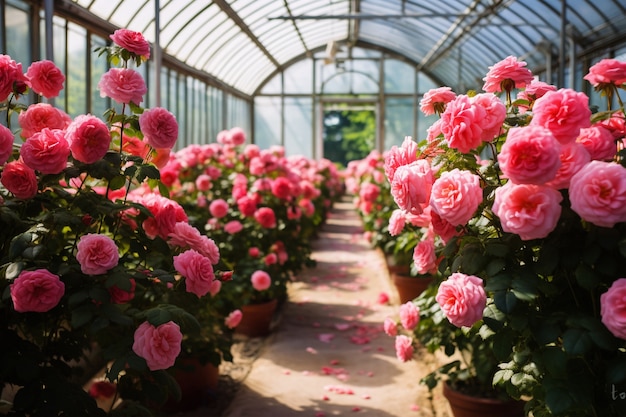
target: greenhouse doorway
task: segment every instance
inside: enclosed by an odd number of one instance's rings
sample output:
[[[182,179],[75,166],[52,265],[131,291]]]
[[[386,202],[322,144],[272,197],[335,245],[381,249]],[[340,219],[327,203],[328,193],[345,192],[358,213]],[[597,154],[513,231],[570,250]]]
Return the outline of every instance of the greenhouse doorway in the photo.
[[[322,131],[323,157],[330,160],[342,167],[346,167],[349,161],[364,159],[372,150],[376,148],[378,131],[377,126],[377,103],[371,102],[327,102],[322,104]]]

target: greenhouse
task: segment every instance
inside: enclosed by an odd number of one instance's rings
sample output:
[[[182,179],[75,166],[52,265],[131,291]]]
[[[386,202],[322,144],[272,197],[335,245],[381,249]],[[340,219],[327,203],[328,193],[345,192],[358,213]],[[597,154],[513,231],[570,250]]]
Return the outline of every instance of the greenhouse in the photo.
[[[326,416],[358,414],[376,417],[626,417],[626,2],[622,0],[153,0],[0,0],[0,279],[1,413],[10,416]]]

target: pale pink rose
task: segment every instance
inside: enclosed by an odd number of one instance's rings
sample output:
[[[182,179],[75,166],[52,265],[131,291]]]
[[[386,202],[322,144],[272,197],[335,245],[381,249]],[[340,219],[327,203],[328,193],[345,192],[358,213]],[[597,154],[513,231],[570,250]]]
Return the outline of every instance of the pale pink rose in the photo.
[[[600,296],[601,320],[608,330],[616,337],[622,339],[626,339],[626,278],[620,278],[613,282],[609,289]]]
[[[276,228],[276,218],[273,210],[269,207],[262,207],[257,209],[254,215],[255,220],[264,228]]]
[[[228,213],[229,208],[229,204],[225,200],[221,199],[216,199],[211,202],[209,206],[209,211],[212,216],[216,218],[221,218],[225,217]]]
[[[469,171],[455,169],[449,171],[443,172],[439,178],[435,181],[432,187],[430,199],[430,206],[440,217],[453,225],[465,225],[472,217],[482,201],[482,189],[480,185],[480,178],[475,174]]]
[[[200,244],[198,247],[194,247],[197,251],[208,258],[214,266],[218,263],[220,259],[220,255],[219,248],[214,240],[202,234]]]
[[[432,185],[434,181],[434,177],[429,163],[425,160],[418,160],[408,165],[402,165],[396,170],[393,181],[391,183],[391,193],[395,201],[399,208],[412,214],[419,214],[423,212],[424,208],[429,202]]]
[[[70,148],[63,131],[44,128],[41,132],[36,133],[25,141],[20,149],[20,155],[25,164],[31,168],[44,174],[57,174],[63,171],[67,166],[67,161],[70,154]]]
[[[521,89],[533,81],[533,74],[529,69],[525,68],[527,64],[523,61],[518,61],[516,57],[512,56],[508,57],[490,67],[488,72],[483,80],[484,81],[483,90],[487,92],[493,93],[505,91],[510,91],[514,88]]]
[[[172,321],[170,321],[156,327],[148,322],[142,323],[136,330],[134,334],[134,341],[132,349],[137,355],[145,359],[149,369],[153,371],[167,369],[174,365],[175,361],[181,351],[181,344],[183,336],[178,325]]]
[[[525,90],[517,93],[516,101],[519,100],[526,100],[529,104],[518,104],[518,109],[520,110],[520,114],[530,110],[533,106],[535,101],[540,98],[544,95],[549,91],[556,91],[557,87],[553,85],[535,79],[528,85],[527,85]]]
[[[431,223],[434,233],[438,235],[442,240],[444,244],[448,242],[455,236],[459,235],[459,231],[457,231],[456,227],[446,220],[442,218],[435,212],[431,210]]]
[[[105,273],[117,265],[119,261],[119,251],[115,242],[108,236],[100,234],[86,234],[81,237],[77,244],[77,249],[76,258],[81,267],[81,271],[88,275],[100,275]]]
[[[425,93],[423,97],[420,101],[420,110],[427,116],[435,114],[442,114],[445,109],[446,104],[454,99],[456,95],[451,89],[450,87],[440,87],[438,88],[432,89]]]
[[[72,121],[71,117],[63,111],[47,103],[37,103],[29,106],[25,111],[20,113],[18,117],[18,122],[22,128],[21,135],[24,138],[28,138],[45,128],[65,130]]]
[[[388,317],[384,320],[383,327],[383,329],[385,333],[389,336],[393,337],[397,336],[397,332],[398,330],[396,321]]]
[[[479,147],[482,143],[483,130],[482,125],[486,117],[486,112],[484,107],[472,104],[472,100],[466,95],[459,95],[453,101],[449,102],[443,114],[441,115],[440,124],[441,131],[450,149],[456,149],[462,153],[467,153]]]
[[[557,140],[562,144],[567,144],[576,140],[581,129],[586,128],[591,126],[591,111],[589,108],[588,97],[583,93],[570,89],[560,89],[556,91],[549,91],[542,97],[535,102],[533,109],[533,117],[529,125],[537,125],[545,127],[549,129]]]
[[[46,312],[57,306],[64,294],[65,290],[65,286],[58,276],[44,269],[38,269],[30,271],[23,270],[10,286],[10,292],[15,311],[20,312]]]
[[[421,274],[431,273],[436,271],[438,265],[436,252],[435,251],[435,245],[433,239],[426,239],[419,242],[414,249],[412,258],[414,262],[417,272]]]
[[[389,182],[393,181],[396,170],[401,166],[411,164],[417,160],[418,145],[411,137],[407,136],[400,147],[394,145],[384,156],[384,170]]]
[[[432,125],[427,128],[427,141],[429,144],[433,143],[438,139],[441,134],[442,136],[441,125],[441,119],[437,119]]]
[[[403,211],[399,209],[395,209],[390,216],[388,229],[391,236],[396,236],[400,234],[404,228],[405,224],[405,215]]]
[[[224,226],[224,231],[229,234],[235,234],[243,230],[243,226],[242,223],[236,220],[234,220],[227,222]]]
[[[114,31],[114,33],[110,35],[110,38],[114,43],[132,53],[146,60],[150,58],[150,48],[149,44],[144,37],[142,33],[126,29],[119,29]]]
[[[15,161],[9,162],[3,167],[2,173],[0,177],[0,181],[8,191],[14,194],[14,196],[20,199],[29,199],[33,197],[37,194],[38,188],[37,176],[33,169],[24,164],[22,160]]]
[[[583,78],[591,83],[595,87],[602,87],[603,84],[613,84],[619,87],[626,83],[626,63],[615,59],[602,59],[591,67],[588,74],[583,77]]]
[[[238,326],[244,314],[238,309],[229,313],[229,314],[225,319],[224,323],[228,328],[232,329]]]
[[[111,302],[115,304],[123,304],[127,303],[133,299],[135,295],[136,283],[134,279],[130,278],[130,286],[129,290],[124,290],[115,285],[109,288],[109,293],[111,298]]]
[[[202,174],[198,175],[194,182],[197,190],[201,192],[205,192],[212,188],[212,180],[210,176],[206,174]]]
[[[266,271],[258,270],[251,274],[251,282],[254,289],[258,291],[263,291],[269,289],[272,283],[270,275]]]
[[[173,230],[169,235],[169,239],[168,243],[172,246],[176,246],[180,248],[186,248],[193,249],[209,259],[212,264],[217,264],[220,258],[219,249],[213,240],[204,235],[202,235],[198,229],[191,225],[186,221],[176,222]]]
[[[58,96],[63,87],[63,83],[65,82],[65,77],[61,70],[50,60],[42,60],[31,63],[26,73],[27,82],[26,83],[34,92],[49,99]]]
[[[560,157],[561,164],[554,179],[545,184],[556,189],[565,189],[569,188],[571,177],[576,173],[591,160],[589,153],[581,143],[576,142],[562,146]]]
[[[420,317],[419,314],[419,310],[415,304],[411,300],[401,305],[399,309],[400,322],[404,329],[411,331],[416,327],[419,322]]]
[[[486,305],[486,294],[483,285],[483,280],[475,276],[456,272],[449,276],[447,280],[441,283],[436,296],[436,300],[444,314],[451,323],[458,327],[469,327],[483,318],[483,311]]]
[[[96,117],[91,115],[78,115],[68,127],[66,133],[66,138],[69,144],[72,155],[78,161],[88,164],[94,163],[102,159],[106,154],[109,149],[111,141],[111,134],[108,127],[103,121]]]
[[[6,163],[11,155],[12,155],[13,149],[14,136],[10,129],[9,129],[3,125],[0,125],[0,166]]]
[[[290,180],[284,177],[279,177],[272,181],[271,182],[271,191],[274,196],[280,199],[289,199],[292,195],[292,184]]]
[[[570,182],[569,195],[572,209],[584,220],[602,227],[612,227],[617,223],[626,221],[626,168],[617,163],[600,161],[591,161],[572,177]]]
[[[506,107],[502,101],[493,93],[481,93],[471,98],[473,104],[481,107],[485,109],[485,118],[481,121],[482,133],[481,138],[483,141],[490,142],[500,135],[506,116]]]
[[[406,362],[412,359],[414,353],[414,349],[412,345],[412,340],[408,336],[402,335],[398,335],[395,339],[395,349],[397,358],[402,362]]]
[[[589,153],[592,160],[598,160],[609,161],[613,160],[617,151],[617,147],[614,136],[610,130],[599,124],[597,124],[587,128],[580,129],[580,134],[576,141],[582,144]]]
[[[192,249],[190,249],[173,257],[174,268],[185,278],[186,291],[201,297],[210,292],[212,282],[215,278],[213,267],[209,258]]]
[[[0,102],[6,101],[8,97],[14,90],[14,86],[24,83],[28,80],[23,73],[22,64],[15,61],[9,56],[7,55],[0,54]]]
[[[159,107],[155,107],[143,112],[139,118],[139,125],[145,139],[150,146],[154,148],[171,149],[175,144],[178,137],[178,123],[175,116],[165,108]]]
[[[131,69],[117,68],[112,68],[103,74],[98,84],[98,88],[100,91],[100,97],[109,97],[119,103],[128,104],[131,102],[138,105],[143,101],[143,96],[148,91],[143,77],[136,71]]]
[[[561,206],[562,196],[560,192],[548,186],[529,184],[516,184],[509,182],[496,190],[492,210],[500,219],[502,228],[505,232],[517,234],[523,240],[528,240],[544,238],[556,228],[561,212]]]
[[[506,140],[497,158],[503,174],[513,182],[519,184],[543,184],[554,179],[560,166],[561,146],[549,130],[542,126],[515,127],[510,129]]]
[[[423,213],[417,215],[409,213],[403,213],[405,217],[405,223],[410,224],[417,227],[422,227],[426,228],[430,227],[432,220],[431,215],[432,209],[430,205],[424,207]]]
[[[366,201],[370,202],[374,202],[379,196],[381,191],[379,186],[370,182],[365,182],[367,183],[362,184],[359,194],[360,198]]]
[[[222,286],[222,282],[220,280],[216,279],[211,283],[211,288],[210,288],[209,292],[212,297],[216,296],[220,291]]]

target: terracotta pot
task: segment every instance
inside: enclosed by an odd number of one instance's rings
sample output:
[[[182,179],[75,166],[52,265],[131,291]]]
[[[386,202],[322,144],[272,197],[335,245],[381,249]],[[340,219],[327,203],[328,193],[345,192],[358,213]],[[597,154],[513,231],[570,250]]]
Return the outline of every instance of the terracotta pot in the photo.
[[[524,417],[524,403],[519,401],[509,400],[508,401],[489,398],[473,397],[452,389],[448,384],[443,384],[443,395],[448,401],[454,417]]]
[[[270,333],[270,328],[274,313],[277,306],[277,300],[275,299],[268,302],[257,304],[250,304],[242,306],[241,310],[243,314],[241,321],[235,329],[235,332],[249,337],[260,337],[265,336]]]
[[[433,279],[424,277],[415,277],[407,275],[395,273],[392,273],[392,280],[397,291],[401,305],[419,296],[432,283]]]
[[[173,412],[178,411],[187,411],[197,408],[208,401],[217,390],[219,375],[219,368],[210,363],[202,364],[197,358],[190,357],[186,358],[179,358],[173,371],[173,376],[179,385],[181,392],[181,397],[180,402],[170,398],[164,406],[165,411]]]

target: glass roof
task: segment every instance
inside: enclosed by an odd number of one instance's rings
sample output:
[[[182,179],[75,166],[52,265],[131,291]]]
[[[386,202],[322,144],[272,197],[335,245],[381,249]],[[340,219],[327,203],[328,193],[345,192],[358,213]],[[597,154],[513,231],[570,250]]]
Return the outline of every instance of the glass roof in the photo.
[[[342,53],[349,53],[350,46],[366,46],[389,52],[403,57],[440,83],[461,89],[480,88],[487,68],[510,54],[524,59],[531,70],[545,67],[547,50],[556,59],[561,44],[575,44],[577,54],[593,54],[597,48],[606,48],[608,42],[626,38],[626,1],[620,0],[285,0],[160,0],[160,42],[164,52],[197,69],[205,72],[248,95],[254,95],[269,77],[297,60],[326,50],[328,43],[334,41]],[[99,17],[117,26],[143,32],[149,41],[155,42],[155,0],[71,0]],[[565,19],[561,18],[562,4],[566,4]],[[561,39],[562,27],[567,36]]]

